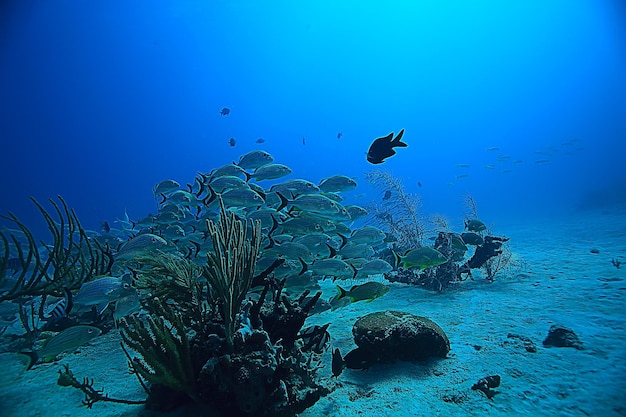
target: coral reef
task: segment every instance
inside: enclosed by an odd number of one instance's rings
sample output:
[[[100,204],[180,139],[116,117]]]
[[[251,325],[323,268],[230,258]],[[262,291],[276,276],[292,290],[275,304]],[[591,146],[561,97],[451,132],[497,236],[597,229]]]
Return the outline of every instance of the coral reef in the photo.
[[[88,238],[74,211],[68,207],[65,201],[59,196],[60,205],[51,199],[50,202],[57,216],[56,220],[35,198],[30,198],[43,217],[54,241],[45,248],[45,253],[39,247],[35,238],[28,228],[18,217],[11,213],[6,216],[0,216],[16,225],[21,233],[0,232],[1,253],[0,260],[0,286],[9,289],[0,291],[0,302],[15,299],[26,296],[63,295],[63,288],[78,289],[81,284],[98,275],[103,275],[110,271],[112,260],[110,253],[106,248]],[[6,276],[9,267],[20,273],[16,276]]]
[[[384,193],[384,196],[380,202],[372,203],[369,208],[371,220],[395,240],[394,245],[400,251],[421,246],[425,232],[425,222],[419,211],[421,204],[419,196],[407,192],[401,179],[392,175],[391,173],[380,170],[373,170],[365,172],[365,180],[375,188]]]
[[[207,264],[203,269],[203,275],[207,280],[214,291],[219,303],[224,322],[227,345],[232,348],[237,315],[251,285],[261,242],[261,230],[260,221],[250,221],[250,237],[246,236],[248,232],[246,223],[236,219],[232,212],[227,212],[221,197],[219,199],[221,210],[219,224],[207,219],[207,224],[213,244],[214,252],[209,252],[207,256]]]

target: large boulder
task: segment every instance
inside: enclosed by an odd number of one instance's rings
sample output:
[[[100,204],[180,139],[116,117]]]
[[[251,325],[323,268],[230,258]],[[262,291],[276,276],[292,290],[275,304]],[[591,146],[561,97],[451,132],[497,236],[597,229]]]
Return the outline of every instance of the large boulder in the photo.
[[[348,353],[345,359],[347,368],[367,368],[371,363],[400,360],[422,360],[432,357],[438,357],[445,358],[450,350],[450,342],[443,329],[430,319],[399,311],[383,311],[369,314],[357,320],[353,328],[353,335],[358,348]]]

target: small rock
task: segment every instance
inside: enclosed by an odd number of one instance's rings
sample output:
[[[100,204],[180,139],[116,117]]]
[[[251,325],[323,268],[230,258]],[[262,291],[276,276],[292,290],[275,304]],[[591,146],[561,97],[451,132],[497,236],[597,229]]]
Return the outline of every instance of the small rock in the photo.
[[[543,345],[547,347],[573,347],[579,350],[583,350],[584,348],[582,343],[574,332],[574,331],[563,326],[557,325],[553,325],[550,329],[548,335],[544,341],[543,340]]]

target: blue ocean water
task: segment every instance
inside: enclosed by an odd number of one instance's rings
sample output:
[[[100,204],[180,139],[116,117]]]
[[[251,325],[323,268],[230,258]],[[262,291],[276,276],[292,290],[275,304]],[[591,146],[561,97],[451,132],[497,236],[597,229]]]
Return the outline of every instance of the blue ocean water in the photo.
[[[354,195],[367,199],[373,192],[363,182],[363,173],[373,168],[364,158],[372,140],[406,128],[404,140],[409,146],[380,166],[403,179],[408,190],[421,194],[425,212],[462,217],[464,196],[469,193],[478,201],[482,216],[491,219],[565,213],[584,207],[625,204],[626,172],[622,167],[626,150],[626,33],[624,5],[621,1],[432,2],[418,1],[360,2],[155,1],[4,1],[0,7],[0,156],[0,213],[13,212],[27,222],[39,219],[28,197],[43,201],[61,194],[89,229],[127,214],[136,219],[156,210],[151,187],[165,178],[191,183],[195,174],[229,163],[250,150],[263,148],[294,170],[291,178],[305,178],[315,182],[334,173],[354,177],[361,185]],[[228,117],[218,114],[224,106],[232,109]]]
[[[384,297],[311,317],[314,324],[332,323],[332,343],[345,353],[354,347],[351,325],[366,312],[400,308],[433,318],[451,336],[451,357],[432,366],[396,364],[363,372],[348,369],[337,381],[339,389],[302,415],[380,415],[392,408],[395,415],[435,414],[450,415],[524,413],[531,415],[623,415],[623,270],[626,200],[626,4],[619,0],[487,1],[256,1],[252,0],[152,1],[2,0],[0,10],[0,214],[14,213],[43,240],[51,238],[30,197],[42,202],[62,196],[87,229],[99,230],[103,220],[116,228],[125,215],[134,221],[158,210],[152,187],[166,178],[184,184],[255,149],[264,149],[293,170],[291,175],[263,185],[301,177],[315,183],[336,173],[355,178],[359,186],[344,194],[346,204],[366,205],[384,194],[365,182],[366,172],[379,168],[402,180],[407,191],[420,195],[424,217],[437,214],[450,218],[453,230],[461,231],[468,194],[477,202],[479,216],[498,236],[509,235],[514,268],[491,284],[482,279],[462,281],[460,290],[440,294],[396,282]],[[34,413],[93,412],[80,405],[81,392],[54,385],[59,363],[37,365],[28,372],[14,357],[3,352],[0,382],[0,416]],[[132,387],[116,329],[60,359],[82,376],[92,377],[113,396],[145,398],[139,386]],[[472,383],[494,371],[503,374],[502,395],[493,402],[476,395],[462,405],[435,397],[450,388],[466,396]],[[403,129],[407,145],[379,166],[368,163],[365,155],[372,141]],[[588,350],[544,348],[541,343],[552,323],[575,328]],[[510,331],[537,342],[540,353],[530,354],[508,340]],[[143,409],[106,408],[111,404],[94,405],[97,415],[145,415]],[[7,339],[23,330],[14,316],[14,328],[0,326]],[[328,279],[322,283],[326,300],[337,291]]]

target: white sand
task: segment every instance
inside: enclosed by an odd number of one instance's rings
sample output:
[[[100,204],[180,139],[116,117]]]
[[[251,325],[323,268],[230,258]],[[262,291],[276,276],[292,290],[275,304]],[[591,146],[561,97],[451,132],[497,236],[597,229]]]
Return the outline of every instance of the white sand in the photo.
[[[359,302],[334,312],[327,311],[310,318],[310,324],[332,323],[330,330],[334,345],[345,354],[354,347],[351,328],[358,317],[373,311],[393,309],[429,317],[444,329],[451,341],[450,358],[424,363],[400,362],[372,367],[368,372],[345,370],[337,382],[337,389],[304,413],[301,417],[326,416],[474,416],[526,415],[539,416],[626,416],[626,302],[626,264],[619,270],[609,262],[613,257],[626,256],[626,213],[588,213],[540,222],[520,219],[517,224],[496,224],[494,232],[509,236],[512,250],[524,259],[525,268],[497,278],[494,284],[481,280],[464,282],[458,290],[438,294],[395,283],[389,294],[371,303]],[[94,377],[96,388],[104,388],[110,396],[138,399],[145,397],[134,377],[128,373],[125,359],[119,347],[119,334],[112,332],[81,348],[80,354],[68,354],[55,364],[41,364],[26,373],[14,354],[0,355],[0,416],[150,416],[141,406],[128,406],[99,402],[90,410],[81,405],[82,394],[75,389],[56,386],[57,370],[66,362],[78,377]],[[561,324],[574,330],[584,344],[585,350],[543,347],[542,342],[552,324]],[[469,388],[479,379],[493,373],[501,376],[500,393],[492,400]],[[537,346],[537,353],[528,353],[518,341],[506,337],[509,332],[530,338]],[[446,396],[455,396],[463,401],[457,403],[443,401]],[[600,254],[589,253],[592,248],[600,249]],[[175,413],[158,415],[182,415],[184,410]],[[188,410],[186,415],[201,415]],[[330,374],[329,366],[321,372]]]

